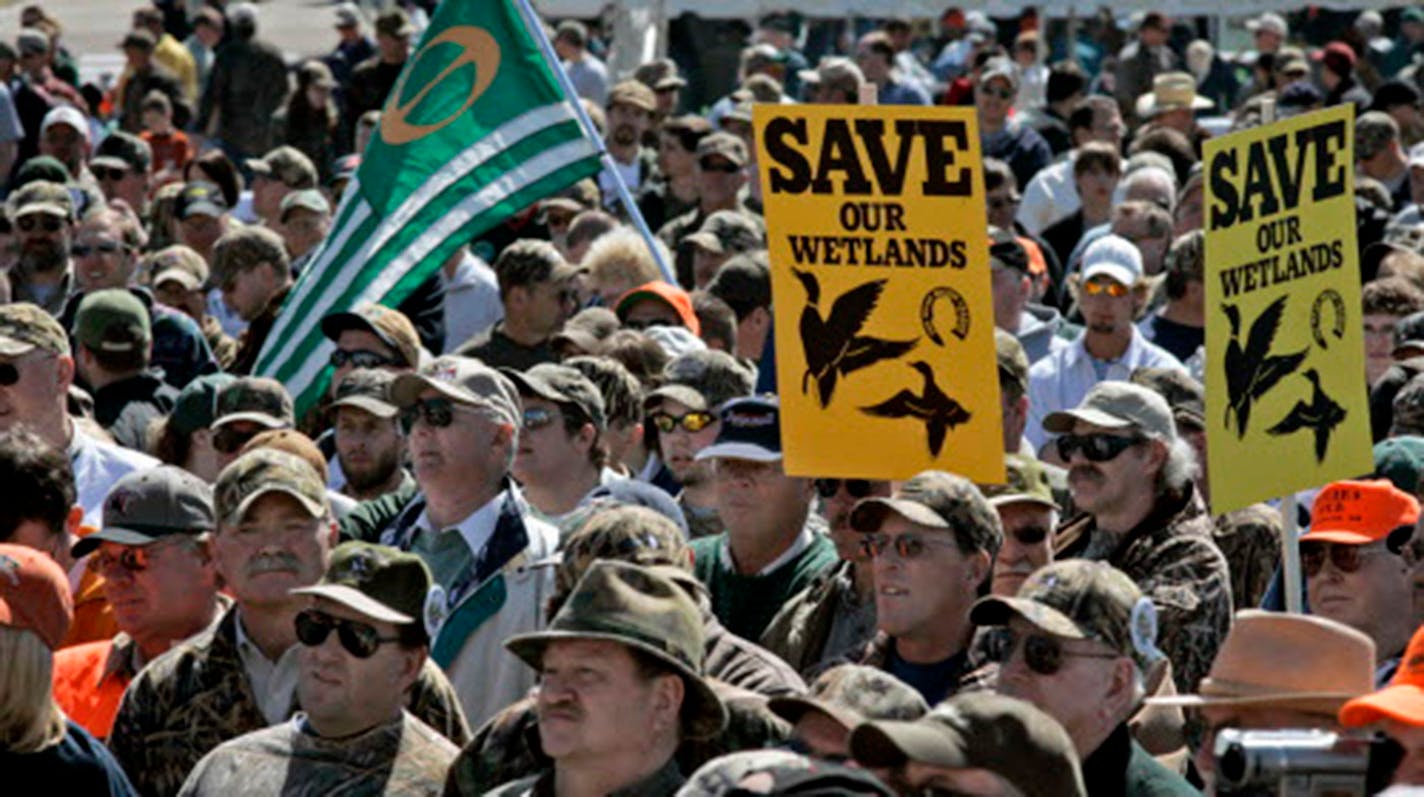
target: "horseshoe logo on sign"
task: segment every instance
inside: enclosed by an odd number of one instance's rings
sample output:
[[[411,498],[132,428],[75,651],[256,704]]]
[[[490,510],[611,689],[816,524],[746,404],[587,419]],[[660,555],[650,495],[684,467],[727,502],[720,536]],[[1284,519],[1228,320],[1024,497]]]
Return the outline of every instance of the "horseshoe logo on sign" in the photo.
[[[412,59],[412,64],[403,74],[391,93],[391,100],[382,114],[380,126],[382,139],[391,146],[398,146],[420,139],[445,127],[461,116],[489,88],[500,66],[501,54],[498,42],[484,29],[471,26],[457,26],[448,29],[424,45]],[[443,118],[428,124],[420,124],[409,121],[409,115],[437,85],[452,73],[468,64],[473,65],[475,72],[474,83],[461,106]],[[422,58],[441,44],[453,44],[462,50],[438,75],[426,83],[413,97],[403,102],[406,82]]]

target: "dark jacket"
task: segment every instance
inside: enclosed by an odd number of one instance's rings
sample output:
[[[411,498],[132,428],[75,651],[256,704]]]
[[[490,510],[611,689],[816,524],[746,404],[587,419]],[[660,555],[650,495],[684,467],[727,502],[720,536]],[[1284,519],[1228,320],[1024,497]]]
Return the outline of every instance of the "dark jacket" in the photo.
[[[1095,750],[1082,761],[1082,772],[1088,795],[1095,797],[1199,797],[1200,792],[1194,788],[1180,775],[1169,770],[1149,755],[1131,736],[1127,724],[1123,723]]]
[[[290,286],[271,298],[263,312],[249,323],[240,340],[238,353],[228,371],[235,375],[248,375],[252,374],[262,347],[274,324],[283,302],[290,291]]]
[[[852,562],[842,560],[838,565],[819,576],[805,589],[789,600],[778,612],[764,631],[760,641],[768,651],[780,657],[804,677],[810,678],[868,644],[875,634],[873,599],[868,609],[859,606],[852,579]],[[864,625],[864,637],[855,641],[850,649],[830,650],[828,646],[837,618],[853,623],[862,613],[868,615],[869,622]]]
[[[127,448],[142,451],[147,450],[146,442],[147,430],[152,422],[167,415],[176,403],[178,391],[163,381],[160,372],[150,370],[136,374],[92,391],[95,404],[95,420],[110,433],[119,444]]]
[[[216,135],[231,150],[250,157],[261,157],[274,147],[272,135],[272,119],[286,98],[290,86],[285,61],[280,50],[264,40],[235,38],[218,51],[201,100],[197,125],[199,132],[205,131],[214,113],[218,115]]]
[[[523,345],[508,337],[503,331],[503,323],[499,322],[486,333],[460,346],[456,353],[463,356],[478,358],[491,368],[507,367],[522,371],[542,363],[555,363],[559,359],[547,340],[533,347]]]

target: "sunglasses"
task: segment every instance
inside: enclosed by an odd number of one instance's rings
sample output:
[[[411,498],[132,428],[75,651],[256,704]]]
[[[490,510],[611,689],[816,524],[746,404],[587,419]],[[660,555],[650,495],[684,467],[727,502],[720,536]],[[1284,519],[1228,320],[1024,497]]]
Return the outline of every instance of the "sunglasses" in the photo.
[[[1015,96],[1015,92],[1008,89],[987,87],[988,86],[981,86],[978,92],[984,95],[997,98],[1001,100],[1010,100]]]
[[[1307,577],[1313,577],[1319,574],[1323,568],[1327,558],[1332,562],[1335,568],[1346,574],[1354,573],[1360,570],[1364,563],[1364,559],[1370,556],[1388,552],[1384,550],[1358,545],[1338,544],[1319,542],[1301,542],[1299,547],[1302,570]]]
[[[262,429],[257,429],[246,431],[236,429],[230,426],[225,426],[214,433],[212,440],[213,448],[222,454],[234,454],[241,450],[251,439],[261,433]]]
[[[1111,297],[1118,298],[1128,295],[1129,288],[1113,280],[1095,280],[1084,283],[1084,290],[1087,295],[1094,296],[1105,294]]]
[[[399,364],[393,359],[369,350],[355,350],[349,351],[335,348],[330,357],[330,363],[335,367],[340,368],[350,364],[356,368],[374,368]]]
[[[650,415],[649,419],[660,433],[669,434],[680,427],[688,433],[697,433],[707,428],[717,420],[713,414],[703,411],[695,411],[679,416],[660,411]]]
[[[637,320],[629,319],[622,322],[622,328],[638,331],[643,331],[655,327],[677,326],[677,324],[661,319],[649,319]]]
[[[96,553],[91,556],[89,566],[91,570],[101,575],[113,572],[117,567],[131,574],[141,573],[148,569],[150,565],[149,556],[145,548],[135,547],[127,547],[116,556],[105,552]]]
[[[816,491],[822,498],[827,499],[834,497],[843,485],[851,498],[859,499],[869,496],[873,489],[873,484],[870,480],[858,479],[841,480],[837,479],[816,479],[814,483]]]
[[[101,167],[91,167],[91,172],[98,181],[112,180],[116,181],[124,178],[130,172],[126,169],[99,166]]]
[[[863,536],[859,543],[862,554],[870,558],[878,558],[884,555],[886,551],[892,547],[899,558],[907,561],[922,558],[931,547],[959,548],[958,544],[952,536],[941,534],[925,534],[908,533],[894,536],[876,533]]]
[[[16,384],[19,380],[21,375],[19,367],[13,363],[0,363],[0,386],[10,387]]]
[[[442,398],[420,399],[412,405],[402,410],[400,418],[403,429],[408,435],[413,428],[417,420],[423,419],[425,423],[434,428],[446,428],[452,424],[454,415],[455,407],[452,401]]]
[[[42,227],[45,232],[57,232],[63,227],[64,221],[57,217],[50,215],[31,214],[16,219],[16,225],[21,231],[30,232]]]
[[[741,167],[726,161],[702,161],[698,163],[703,172],[717,172],[727,174],[732,174],[741,171]]]
[[[990,639],[990,652],[1001,665],[1009,663],[1017,649],[1022,648],[1025,665],[1033,672],[1041,675],[1050,676],[1062,669],[1066,657],[1117,659],[1119,654],[1065,650],[1060,642],[1052,636],[1034,633],[1020,635],[1008,628],[1002,628]]]
[[[523,411],[522,420],[524,429],[528,431],[535,431],[546,427],[552,424],[556,418],[555,413],[546,408],[528,408]]]
[[[1049,534],[1049,529],[1042,527],[1028,527],[1012,530],[1011,534],[1019,545],[1030,546],[1042,544]]]
[[[70,251],[71,256],[77,258],[87,257],[92,254],[103,255],[112,255],[124,251],[124,245],[114,241],[102,241],[92,244],[76,244],[71,246]]]
[[[381,637],[377,629],[366,623],[334,617],[317,609],[307,609],[298,614],[295,620],[296,635],[302,644],[309,647],[317,647],[324,643],[333,629],[337,631],[339,642],[346,651],[356,658],[365,659],[374,655],[382,644],[399,641],[399,637]]]
[[[1057,438],[1055,442],[1060,459],[1066,462],[1077,452],[1081,452],[1083,457],[1090,462],[1100,463],[1113,460],[1125,450],[1145,441],[1146,438],[1139,436],[1124,437],[1100,433],[1084,435],[1066,434]]]

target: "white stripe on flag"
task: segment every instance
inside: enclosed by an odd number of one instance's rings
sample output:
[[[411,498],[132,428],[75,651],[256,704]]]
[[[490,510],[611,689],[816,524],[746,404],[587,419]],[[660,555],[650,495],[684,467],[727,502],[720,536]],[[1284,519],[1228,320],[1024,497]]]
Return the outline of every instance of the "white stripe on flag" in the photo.
[[[473,219],[528,186],[589,156],[588,140],[580,138],[540,153],[463,200],[426,229],[424,233],[384,267],[376,278],[364,288],[357,301],[376,301],[385,295],[396,282],[444,241]],[[323,338],[318,346],[306,357],[300,369],[286,379],[294,396],[315,381],[326,364],[332,344]]]

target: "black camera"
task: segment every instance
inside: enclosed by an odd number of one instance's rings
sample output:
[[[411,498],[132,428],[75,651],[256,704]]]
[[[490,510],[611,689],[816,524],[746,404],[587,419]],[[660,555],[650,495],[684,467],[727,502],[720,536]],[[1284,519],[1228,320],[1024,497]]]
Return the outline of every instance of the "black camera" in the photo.
[[[1275,795],[1282,797],[1352,797],[1373,794],[1385,788],[1402,755],[1399,747],[1385,737],[1341,733],[1320,729],[1247,730],[1225,729],[1217,734],[1214,749],[1217,794],[1237,797]]]

